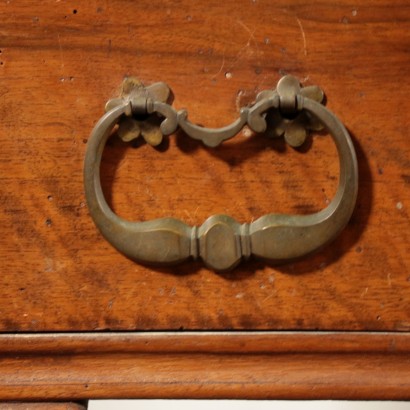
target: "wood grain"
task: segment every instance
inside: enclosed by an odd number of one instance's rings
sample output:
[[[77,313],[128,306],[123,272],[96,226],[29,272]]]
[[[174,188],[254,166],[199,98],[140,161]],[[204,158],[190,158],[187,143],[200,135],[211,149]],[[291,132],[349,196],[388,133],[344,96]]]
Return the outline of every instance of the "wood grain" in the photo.
[[[48,402],[34,403],[27,402],[25,403],[13,403],[0,403],[0,410],[84,410],[87,408],[82,405],[74,403],[46,403]]]
[[[408,210],[410,205],[409,85],[405,78],[410,62],[410,8],[403,2],[366,0],[357,7],[345,0],[331,2],[290,0],[224,1],[130,1],[49,2],[2,2],[0,6],[0,223],[3,231],[0,240],[0,330],[4,332],[31,331],[226,329],[363,330],[410,331],[410,247]],[[357,207],[349,226],[334,243],[314,256],[284,266],[268,266],[261,262],[248,262],[229,275],[218,275],[195,262],[164,270],[142,267],[119,254],[99,235],[85,207],[82,180],[82,166],[88,135],[103,111],[105,101],[115,95],[124,75],[135,75],[145,82],[166,81],[174,91],[176,108],[188,107],[191,120],[209,126],[222,126],[237,117],[239,107],[253,100],[258,91],[274,86],[284,72],[298,76],[305,85],[318,84],[325,90],[329,106],[352,132],[359,160],[360,186]],[[338,172],[335,149],[327,136],[313,135],[305,149],[297,151],[264,137],[244,134],[216,149],[208,149],[180,134],[171,137],[157,150],[142,144],[136,149],[114,139],[106,149],[102,173],[105,192],[116,212],[130,219],[143,220],[172,215],[191,224],[201,224],[210,214],[227,213],[244,223],[270,212],[308,213],[325,207],[335,191]]]
[[[0,335],[0,387],[0,400],[35,400],[47,398],[51,400],[68,400],[122,398],[206,398],[265,399],[410,399],[410,339],[408,333],[385,333],[373,334],[294,332],[231,332],[145,333],[100,334]]]

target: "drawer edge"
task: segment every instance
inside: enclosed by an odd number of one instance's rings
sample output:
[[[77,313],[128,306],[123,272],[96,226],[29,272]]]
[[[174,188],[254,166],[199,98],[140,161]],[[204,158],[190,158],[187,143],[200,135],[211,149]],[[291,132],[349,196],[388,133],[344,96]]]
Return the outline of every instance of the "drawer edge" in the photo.
[[[33,334],[0,334],[0,400],[74,400],[131,398],[238,399],[306,399],[403,400],[410,399],[410,333],[318,332],[123,332],[119,333],[55,333]]]

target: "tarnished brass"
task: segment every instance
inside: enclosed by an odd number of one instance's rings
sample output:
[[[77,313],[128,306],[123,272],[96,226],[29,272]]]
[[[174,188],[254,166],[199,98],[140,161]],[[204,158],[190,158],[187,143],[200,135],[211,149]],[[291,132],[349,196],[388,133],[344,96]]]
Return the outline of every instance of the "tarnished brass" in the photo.
[[[84,170],[85,192],[90,213],[96,225],[107,240],[122,253],[141,263],[161,265],[175,264],[190,258],[201,258],[208,267],[216,271],[226,271],[232,269],[242,260],[253,256],[271,261],[286,261],[311,253],[333,240],[346,225],[352,214],[356,201],[358,185],[358,175],[356,155],[349,134],[341,122],[321,104],[323,93],[317,86],[301,88],[298,80],[291,76],[285,76],[278,83],[276,90],[268,90],[261,92],[252,106],[242,108],[238,119],[228,126],[217,129],[206,128],[190,123],[186,111],[176,111],[169,102],[171,93],[167,85],[160,82],[146,88],[135,79],[126,79],[121,98],[110,100],[106,106],[106,113],[97,123],[88,142]],[[202,141],[206,146],[214,147],[235,136],[246,124],[256,133],[266,132],[274,137],[284,136],[286,141],[293,146],[300,146],[304,141],[308,129],[317,130],[323,127],[330,133],[337,147],[340,163],[339,185],[335,196],[329,205],[321,211],[310,215],[294,215],[268,214],[249,224],[240,224],[227,215],[214,215],[207,219],[201,227],[192,227],[179,220],[170,217],[144,222],[133,222],[127,221],[114,214],[105,200],[100,183],[100,163],[105,144],[115,124],[119,124],[119,134],[126,142],[141,136],[150,144],[155,146],[161,142],[163,135],[170,135],[180,128],[190,137]]]

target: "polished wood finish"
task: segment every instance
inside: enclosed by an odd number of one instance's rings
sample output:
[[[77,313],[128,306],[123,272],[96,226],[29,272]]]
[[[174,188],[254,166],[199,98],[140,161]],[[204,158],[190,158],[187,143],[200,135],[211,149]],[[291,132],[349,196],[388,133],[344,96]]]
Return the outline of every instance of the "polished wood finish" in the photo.
[[[308,399],[410,399],[410,339],[408,333],[351,334],[347,333],[281,332],[232,332],[212,333],[204,332],[153,333],[30,335],[0,335],[1,356],[0,361],[0,399],[48,399],[133,398],[163,398]]]
[[[39,403],[28,403],[30,402],[22,403],[13,403],[0,403],[0,410],[84,410],[87,408],[82,405],[74,403],[49,403],[45,402]]]
[[[355,8],[350,2],[252,1],[157,2],[149,1],[80,2],[75,6],[66,1],[24,2],[3,2],[0,7],[1,29],[0,103],[1,115],[0,137],[1,213],[0,261],[1,331],[38,331],[180,329],[410,330],[409,156],[409,87],[404,77],[409,65],[410,10],[399,2],[368,1]],[[335,242],[314,256],[282,266],[268,266],[261,262],[249,262],[228,275],[218,275],[195,262],[163,270],[139,266],[118,253],[102,238],[92,222],[84,202],[82,167],[87,138],[107,99],[114,96],[125,74],[137,75],[143,82],[166,81],[176,94],[175,107],[188,107],[192,121],[218,127],[236,118],[238,107],[252,100],[258,91],[275,85],[282,73],[295,74],[306,84],[319,84],[327,93],[328,105],[352,132],[359,160],[360,183],[358,204],[349,226]],[[335,149],[329,138],[317,134],[304,150],[296,151],[279,142],[242,133],[235,140],[211,150],[180,134],[170,137],[159,150],[143,144],[137,150],[114,138],[105,153],[102,176],[106,194],[118,214],[141,221],[172,214],[190,224],[201,224],[210,214],[227,213],[244,223],[270,212],[311,212],[324,207],[335,191],[338,170]]]

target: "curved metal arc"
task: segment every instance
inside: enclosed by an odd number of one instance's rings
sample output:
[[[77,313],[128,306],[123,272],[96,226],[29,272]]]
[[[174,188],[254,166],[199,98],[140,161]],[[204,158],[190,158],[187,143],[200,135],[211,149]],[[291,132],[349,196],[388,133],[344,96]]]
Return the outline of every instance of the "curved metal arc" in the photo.
[[[89,211],[96,225],[105,238],[118,250],[133,259],[142,262],[156,264],[171,264],[180,262],[188,258],[191,252],[191,228],[183,222],[173,218],[166,218],[143,222],[130,222],[121,218],[114,213],[106,202],[102,189],[100,179],[100,165],[103,151],[107,140],[114,126],[124,114],[130,114],[129,104],[124,104],[109,111],[97,123],[89,139],[85,158],[84,173],[85,193]]]
[[[272,97],[264,99],[258,102],[249,109],[248,120],[248,125],[254,132],[258,133],[262,133],[266,131],[267,127],[267,123],[264,115],[266,111],[272,108],[279,108],[279,95],[275,93]]]
[[[196,125],[187,120],[187,113],[184,109],[178,112],[178,123],[182,130],[190,137],[197,140],[201,140],[206,145],[210,147],[215,147],[219,145],[224,141],[232,138],[237,135],[247,122],[248,118],[248,108],[242,108],[239,118],[229,125],[219,128],[207,128]]]
[[[301,101],[304,108],[321,121],[332,137],[336,145],[339,156],[340,168],[340,173],[338,189],[330,204],[324,209],[315,214],[307,215],[281,215],[271,214],[263,216],[250,225],[251,248],[254,255],[265,259],[278,260],[294,259],[312,252],[324,246],[333,240],[346,226],[353,212],[357,196],[358,186],[358,169],[356,156],[353,144],[346,129],[336,116],[319,103],[303,97]]]
[[[152,104],[152,108],[147,112],[151,113],[155,112],[160,114],[165,118],[161,123],[160,128],[163,135],[170,135],[176,131],[178,127],[178,123],[177,112],[172,106],[166,103],[154,101]]]

